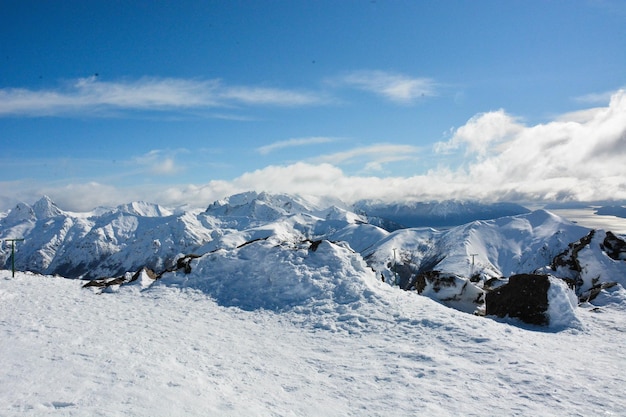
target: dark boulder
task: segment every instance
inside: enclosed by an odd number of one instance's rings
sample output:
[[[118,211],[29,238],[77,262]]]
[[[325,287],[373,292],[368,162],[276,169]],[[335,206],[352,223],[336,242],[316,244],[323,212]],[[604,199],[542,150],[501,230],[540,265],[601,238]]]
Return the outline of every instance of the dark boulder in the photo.
[[[548,305],[548,291],[550,287],[550,282],[548,276],[544,275],[526,274],[520,274],[511,276],[508,283],[493,290],[487,293],[485,299],[486,315],[494,315],[500,317],[515,317],[529,324],[542,325],[549,325],[549,316],[547,315]]]
[[[620,238],[613,233],[608,230],[604,239],[601,245],[602,250],[613,260],[626,260],[626,241]]]

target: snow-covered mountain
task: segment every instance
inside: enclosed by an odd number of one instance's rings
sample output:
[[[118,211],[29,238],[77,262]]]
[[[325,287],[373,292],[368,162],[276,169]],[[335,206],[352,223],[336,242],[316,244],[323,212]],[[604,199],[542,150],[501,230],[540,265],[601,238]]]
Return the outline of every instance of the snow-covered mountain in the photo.
[[[368,222],[371,217],[341,204],[284,195],[245,193],[216,202],[205,210],[183,212],[138,202],[87,213],[66,213],[45,197],[31,206],[21,203],[0,219],[0,239],[25,237],[16,247],[17,268],[81,278],[102,278],[81,281],[21,272],[0,272],[0,415],[96,415],[168,416],[173,415],[377,416],[384,415],[619,415],[624,409],[624,372],[616,372],[626,360],[626,289],[626,241],[609,231],[586,229],[544,210],[469,223],[441,230],[425,227],[388,231]],[[0,259],[9,267],[10,248],[4,244]],[[463,313],[483,312],[494,320]]]
[[[80,214],[61,211],[48,197],[43,197],[31,207],[23,203],[18,204],[0,223],[0,238],[21,237],[26,239],[17,246],[15,268],[46,274],[53,274],[73,278],[110,276],[134,270],[144,265],[158,270],[173,262],[178,254],[190,252],[211,238],[208,230],[193,213],[173,214],[168,210],[153,204],[138,202],[127,204],[112,209]],[[8,265],[10,252],[5,245],[0,253],[0,264]]]
[[[399,212],[397,204],[386,209],[377,202],[375,216],[367,212],[368,204],[360,203],[357,209],[336,201],[327,202],[289,195],[248,192],[214,202],[205,210],[179,212],[141,201],[87,213],[72,213],[61,210],[46,196],[31,206],[21,202],[0,221],[0,238],[25,238],[17,246],[15,268],[45,274],[86,279],[101,279],[100,283],[119,284],[137,280],[147,287],[160,277],[159,283],[195,288],[213,296],[220,304],[248,309],[261,308],[281,310],[309,304],[313,300],[353,299],[355,292],[366,293],[373,282],[383,282],[419,293],[466,312],[483,311],[486,291],[505,284],[510,275],[542,273],[588,284],[573,286],[580,298],[592,290],[608,301],[612,285],[625,286],[626,265],[621,238],[611,234],[611,243],[607,243],[608,232],[599,231],[594,239],[583,240],[592,231],[544,210],[471,222],[442,230],[428,227],[386,230],[378,226],[381,214]],[[10,267],[10,250],[5,244],[0,251],[0,264]],[[451,217],[454,205],[444,204],[439,212]],[[580,239],[585,250],[572,248]],[[463,217],[468,213],[466,206],[460,205]],[[607,257],[611,247],[617,255]]]

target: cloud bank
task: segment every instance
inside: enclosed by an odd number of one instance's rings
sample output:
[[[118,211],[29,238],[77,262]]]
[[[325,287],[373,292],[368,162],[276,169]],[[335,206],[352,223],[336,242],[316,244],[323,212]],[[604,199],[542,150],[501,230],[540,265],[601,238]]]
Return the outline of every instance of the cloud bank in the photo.
[[[607,106],[584,110],[585,117],[557,117],[551,122],[528,126],[502,110],[477,115],[454,131],[450,139],[433,145],[432,158],[442,153],[459,153],[466,156],[461,167],[443,166],[422,174],[403,177],[348,175],[337,166],[354,160],[374,162],[409,154],[416,158],[417,149],[403,145],[377,145],[319,157],[318,161],[300,162],[283,166],[270,166],[246,173],[229,181],[214,181],[204,184],[185,184],[167,187],[155,185],[121,188],[95,183],[37,187],[21,182],[0,182],[0,189],[8,191],[0,200],[5,205],[14,202],[5,195],[14,195],[19,200],[33,202],[43,194],[48,194],[65,209],[87,210],[99,205],[113,205],[135,200],[150,201],[170,206],[189,205],[202,208],[215,200],[234,193],[251,190],[335,197],[348,202],[366,198],[392,201],[415,200],[473,199],[487,201],[543,202],[572,201],[626,200],[626,91],[620,90],[613,94]],[[156,161],[164,161],[164,171],[168,173],[167,155],[151,152],[140,160],[147,166]],[[298,145],[298,141],[291,143],[275,144],[274,147]]]

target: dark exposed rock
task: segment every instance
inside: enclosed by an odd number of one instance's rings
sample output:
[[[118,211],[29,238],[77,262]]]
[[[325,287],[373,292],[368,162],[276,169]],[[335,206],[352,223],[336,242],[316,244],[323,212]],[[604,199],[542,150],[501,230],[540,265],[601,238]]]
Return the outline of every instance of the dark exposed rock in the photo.
[[[127,282],[125,277],[119,277],[115,278],[107,278],[92,280],[83,285],[83,288],[94,287],[100,288],[104,288],[115,285],[121,285]]]
[[[586,250],[596,251],[600,249],[605,256],[604,261],[594,258],[598,263],[615,261],[619,264],[626,261],[626,241],[609,231],[605,232],[601,230],[591,230],[586,236],[570,244],[568,249],[555,257],[550,267],[555,274],[565,280],[571,288],[575,290],[580,302],[592,301],[602,290],[614,286],[619,269],[610,271],[606,270],[599,271],[595,265],[585,257],[579,255]]]
[[[131,283],[138,280],[142,272],[145,272],[148,277],[154,280],[160,279],[163,274],[167,272],[171,272],[182,269],[187,274],[191,272],[191,268],[190,264],[191,260],[200,257],[200,255],[190,254],[178,259],[175,267],[158,273],[147,267],[142,268],[129,277],[128,273],[118,277],[112,278],[108,277],[91,280],[84,284],[83,288],[93,287],[102,289],[117,285],[123,285]]]
[[[192,260],[200,257],[200,255],[194,254],[189,254],[177,259],[176,266],[176,270],[178,270],[183,269],[186,274],[192,273],[191,272],[191,267],[190,263]],[[173,272],[171,271],[163,271],[166,272]]]
[[[467,279],[457,275],[434,270],[417,274],[407,286],[406,290],[414,290],[421,294],[437,300],[453,308],[470,313],[474,313],[484,302],[484,291],[476,286]]]
[[[587,291],[586,291],[579,296],[579,300],[582,302],[588,302],[592,301],[600,294],[602,290],[611,288],[619,284],[615,282],[604,282],[596,285]]]
[[[118,277],[112,278],[101,278],[88,281],[87,283],[83,285],[83,288],[95,287],[98,288],[106,288],[117,285],[122,285],[130,283],[136,281],[141,275],[144,270],[148,277],[155,280],[161,277],[152,270],[144,267],[136,272],[129,278],[127,274]]]
[[[311,245],[310,246],[310,250],[314,252],[316,251],[319,246],[322,242],[322,240],[318,240],[314,241],[310,241]]]
[[[483,289],[487,291],[491,291],[504,285],[508,283],[508,280],[503,278],[489,278],[483,285]]]
[[[609,257],[615,260],[626,260],[626,241],[618,237],[610,231],[606,231],[606,236],[601,246],[601,247],[606,253]]]
[[[145,271],[148,276],[149,277],[154,280],[158,278],[157,274],[152,270],[148,268],[143,268],[143,269],[136,272],[131,278],[129,282],[132,282],[137,280],[140,276],[142,271]]]
[[[582,269],[578,261],[578,252],[591,243],[591,241],[595,233],[595,230],[591,230],[588,234],[577,241],[569,244],[568,249],[555,257],[552,262],[551,269],[556,271],[560,267],[566,267],[577,272],[581,272]]]
[[[449,274],[443,274],[439,271],[433,270],[435,271],[429,271],[418,274],[409,285],[407,289],[414,289],[421,294],[426,287],[427,283],[431,284],[434,292],[439,292],[444,287],[451,287],[455,285],[456,277]]]
[[[550,286],[550,282],[547,275],[523,274],[510,276],[508,284],[499,287],[486,294],[486,314],[501,317],[515,317],[529,324],[544,325],[549,324],[549,319],[546,313],[548,308],[548,299],[547,294]]]

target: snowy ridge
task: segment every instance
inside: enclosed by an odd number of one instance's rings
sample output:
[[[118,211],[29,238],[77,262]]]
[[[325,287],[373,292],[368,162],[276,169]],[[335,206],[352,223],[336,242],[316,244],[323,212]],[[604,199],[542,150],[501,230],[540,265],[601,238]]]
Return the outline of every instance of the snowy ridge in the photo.
[[[516,274],[546,273],[561,278],[591,280],[589,286],[577,290],[577,296],[594,287],[594,298],[601,294],[605,300],[615,282],[612,276],[625,272],[624,259],[607,261],[600,233],[591,251],[576,251],[591,278],[565,267],[552,267],[553,259],[591,231],[544,210],[487,220],[479,220],[448,229],[412,228],[390,232],[369,223],[367,213],[354,213],[336,202],[326,207],[299,197],[250,192],[236,195],[213,203],[204,211],[175,212],[152,204],[137,202],[85,216],[64,212],[45,196],[32,207],[21,203],[0,222],[1,238],[23,236],[26,240],[18,245],[17,268],[70,277],[112,280],[117,284],[127,283],[134,272],[147,268],[158,278],[157,284],[197,289],[211,295],[221,305],[252,309],[260,308],[279,311],[298,307],[307,309],[317,302],[336,302],[349,283],[365,294],[372,283],[412,290],[459,310],[479,313],[484,310],[485,292],[506,282],[506,277]],[[0,258],[6,266],[10,255],[4,246]],[[151,281],[140,280],[145,290]],[[347,297],[356,300],[361,297],[353,294]]]
[[[551,262],[553,258],[565,249],[567,245],[588,233],[589,229],[574,224],[545,210],[538,210],[524,215],[510,216],[492,220],[478,221],[450,230],[441,240],[444,247],[438,252],[449,255],[437,266],[443,270],[469,276],[471,254],[476,254],[474,258],[474,273],[481,273],[489,277],[498,277],[507,276],[517,273],[529,273]],[[458,245],[458,241],[463,241],[464,245]],[[458,259],[463,259],[459,264]]]

